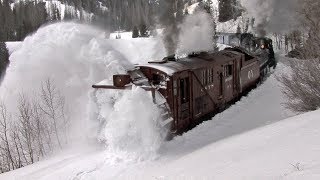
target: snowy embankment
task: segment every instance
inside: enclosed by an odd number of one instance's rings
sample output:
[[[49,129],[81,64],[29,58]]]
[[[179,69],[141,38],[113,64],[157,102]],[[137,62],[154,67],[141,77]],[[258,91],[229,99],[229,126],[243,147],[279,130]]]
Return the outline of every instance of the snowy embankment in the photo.
[[[296,179],[315,180],[320,178],[320,157],[319,153],[320,147],[319,141],[320,135],[320,120],[319,122],[320,110],[313,112],[287,119],[277,123],[250,131],[243,134],[224,139],[217,142],[191,152],[180,158],[165,164],[163,167],[156,166],[150,167],[147,170],[136,173],[132,171],[130,173],[138,174],[137,177],[144,177],[148,178],[157,177],[165,179],[173,179],[179,177],[182,179],[186,178],[197,179],[199,178],[212,179]],[[224,125],[224,122],[219,123]]]
[[[84,152],[80,150],[74,151],[65,155],[61,155],[0,176],[3,179],[102,179],[156,179],[197,179],[201,178],[208,179],[306,179],[318,179],[320,175],[320,158],[319,153],[320,145],[317,141],[320,137],[319,120],[320,111],[311,112],[306,114],[282,120],[290,115],[281,105],[282,97],[276,81],[272,75],[267,81],[235,105],[215,117],[210,121],[205,122],[187,133],[163,144],[159,151],[159,157],[155,160],[140,162],[127,160],[121,155],[110,154],[103,150]],[[284,68],[281,63],[276,72]]]
[[[215,179],[319,179],[320,171],[320,145],[317,140],[320,138],[319,121],[320,110],[284,120],[292,115],[281,104],[284,100],[277,82],[273,75],[246,97],[222,113],[181,136],[175,137],[171,142],[162,142],[159,138],[157,132],[153,131],[154,125],[151,120],[157,112],[147,95],[138,89],[125,93],[100,91],[94,92],[90,85],[104,79],[111,82],[111,78],[114,73],[123,73],[125,68],[129,67],[136,63],[145,63],[151,59],[160,59],[164,54],[163,46],[158,38],[145,39],[108,40],[103,38],[103,33],[90,27],[69,23],[61,23],[44,27],[32,36],[27,38],[11,55],[11,62],[7,74],[0,89],[0,95],[6,99],[9,107],[14,108],[16,104],[16,97],[20,90],[32,91],[40,86],[43,79],[49,76],[55,79],[56,85],[66,96],[71,109],[70,117],[72,121],[74,141],[80,141],[79,136],[92,136],[98,132],[96,126],[104,127],[106,131],[100,132],[100,138],[107,142],[107,147],[98,149],[94,143],[78,146],[55,156],[26,167],[0,175],[0,180],[27,179],[42,179],[46,180],[69,179],[163,179]],[[276,75],[284,69],[284,65],[280,64],[275,72]]]

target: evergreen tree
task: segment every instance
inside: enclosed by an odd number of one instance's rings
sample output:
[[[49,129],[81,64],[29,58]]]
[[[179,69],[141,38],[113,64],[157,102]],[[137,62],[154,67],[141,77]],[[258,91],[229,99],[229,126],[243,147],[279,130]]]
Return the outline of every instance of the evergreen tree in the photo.
[[[239,24],[238,24],[236,33],[239,34],[241,34],[241,29]]]
[[[76,18],[71,8],[67,7],[66,6],[64,13],[64,19],[63,20],[67,21],[71,20],[76,19]]]
[[[185,16],[189,15],[188,9],[186,7],[184,14]]]
[[[245,25],[244,33],[248,33],[250,21],[251,20],[247,19]]]
[[[212,15],[213,14],[212,5],[212,1],[210,0],[205,0],[207,1],[201,0],[199,3],[199,8],[205,12]]]
[[[161,17],[163,14],[162,2],[157,0],[101,0],[97,1],[93,0],[58,0],[66,5],[65,12],[60,12],[53,2],[47,10],[46,5],[42,0],[29,1],[29,0],[16,2],[12,7],[12,0],[2,0],[0,3],[0,40],[6,41],[11,40],[21,40],[27,36],[27,34],[31,33],[37,30],[40,26],[48,21],[52,22],[61,20],[61,13],[65,14],[64,20],[80,19],[82,21],[89,19],[84,16],[88,13],[93,13],[92,19],[92,23],[98,25],[103,28],[108,28],[109,31],[120,30],[131,30],[134,24],[143,24],[147,27],[155,26],[156,21],[154,17]],[[169,20],[173,16],[174,21],[181,22],[185,13],[187,12],[183,12],[186,1],[184,0],[166,0],[166,4],[172,7],[173,13],[169,13]],[[79,15],[76,11],[80,11]]]
[[[147,30],[147,26],[145,24],[141,24],[140,27],[140,31],[139,29],[140,33],[140,37],[148,37],[149,36]]]
[[[139,37],[139,31],[137,27],[138,26],[134,26],[132,34],[132,38],[136,38]]]
[[[241,15],[241,11],[239,7],[239,2],[236,0],[219,0],[219,18],[218,16],[219,22],[224,22],[228,21],[232,19],[235,19]]]
[[[0,42],[0,74],[2,78],[3,73],[4,73],[9,62],[9,55],[8,50],[5,43],[4,42]]]

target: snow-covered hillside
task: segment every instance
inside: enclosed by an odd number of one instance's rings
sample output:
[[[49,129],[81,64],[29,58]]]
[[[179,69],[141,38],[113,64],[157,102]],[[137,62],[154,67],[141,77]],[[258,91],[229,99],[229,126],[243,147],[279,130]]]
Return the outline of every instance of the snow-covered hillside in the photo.
[[[14,179],[140,179],[230,179],[301,179],[313,180],[320,178],[320,158],[319,153],[320,145],[317,141],[320,137],[319,120],[320,111],[317,111],[286,119],[291,113],[286,111],[281,105],[282,97],[276,80],[272,75],[267,81],[236,104],[210,121],[205,122],[194,129],[180,136],[169,142],[165,142],[160,148],[156,159],[146,160],[128,159],[128,154],[113,154],[104,150],[96,150],[93,145],[92,149],[75,150],[15,171],[0,175],[1,179],[9,180]],[[280,72],[284,65],[280,64],[275,73]]]
[[[261,85],[228,109],[190,131],[167,142],[160,139],[160,134],[155,127],[153,121],[159,114],[149,95],[140,89],[124,92],[99,90],[95,91],[91,88],[92,84],[104,80],[111,83],[113,73],[123,73],[134,64],[162,58],[165,54],[164,46],[159,38],[144,38],[130,39],[128,33],[123,33],[124,39],[105,39],[105,33],[92,27],[73,23],[58,23],[41,28],[34,34],[28,37],[21,43],[9,43],[11,63],[0,87],[0,96],[8,106],[8,110],[13,113],[16,108],[18,95],[22,92],[32,94],[38,89],[45,78],[50,77],[54,79],[57,87],[66,97],[66,101],[69,106],[71,123],[72,142],[69,148],[60,153],[29,166],[6,173],[0,175],[0,180],[27,179],[60,180],[69,179],[77,180],[98,179],[257,179],[320,179],[320,144],[317,140],[320,138],[319,121],[320,110],[291,118],[288,118],[294,115],[282,106],[284,99],[275,76],[286,68],[281,62],[274,73]],[[100,140],[107,143],[103,147],[95,141],[96,134]],[[279,56],[280,61],[284,58]]]
[[[138,171],[134,168],[125,173],[125,177],[142,177],[149,179],[154,177],[166,179],[184,178],[191,179],[283,179],[294,179],[315,180],[320,178],[320,160],[319,149],[320,147],[318,139],[320,138],[319,121],[320,111],[313,112],[287,119],[277,123],[260,128],[238,135],[225,138],[192,151],[177,159],[169,159],[162,164],[149,165],[144,171]],[[227,126],[224,132],[232,131],[233,125],[227,124],[227,118],[222,118],[220,122],[216,122],[216,126]],[[197,136],[190,138],[183,138],[184,142],[180,144],[185,150],[186,139],[190,142],[199,139],[195,138],[203,134],[196,128]],[[201,139],[210,138],[215,136],[203,137]],[[206,126],[205,131],[210,131]],[[259,121],[259,117],[253,120]],[[247,113],[252,112],[250,108]],[[210,129],[215,132],[215,128]],[[219,134],[224,134],[220,130]]]

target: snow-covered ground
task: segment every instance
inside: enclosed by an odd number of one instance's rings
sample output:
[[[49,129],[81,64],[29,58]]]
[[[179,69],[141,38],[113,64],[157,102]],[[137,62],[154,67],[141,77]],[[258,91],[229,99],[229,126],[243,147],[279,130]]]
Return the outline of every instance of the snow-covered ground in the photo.
[[[198,135],[191,138],[187,138],[180,144],[176,144],[175,140],[171,143],[175,146],[182,146],[180,150],[189,152],[176,159],[169,158],[162,163],[154,163],[142,171],[142,165],[139,172],[134,168],[125,173],[124,177],[143,177],[146,179],[156,178],[161,179],[247,179],[296,179],[315,180],[320,178],[320,158],[319,151],[320,146],[318,140],[320,136],[319,124],[319,119],[320,111],[313,112],[287,119],[277,123],[273,124],[234,136],[225,137],[216,142],[213,141],[205,146],[197,144],[197,140],[196,136],[201,136],[201,131],[199,134],[199,129],[195,129]],[[229,124],[223,122],[217,123],[216,121],[216,126],[226,126],[221,134],[233,129],[232,125],[227,128]],[[185,147],[186,142],[188,144],[198,145],[199,147],[190,151],[189,147]],[[216,128],[209,129],[206,126],[205,131],[215,131]],[[201,139],[208,138],[212,140],[214,136],[206,136]],[[228,118],[224,117],[220,120],[225,120]],[[259,118],[254,119],[259,121]]]
[[[6,42],[6,45],[9,51],[9,54],[13,54],[12,53],[20,48],[21,48],[22,42],[16,41],[14,42]]]
[[[125,158],[124,154],[114,154],[94,147],[88,150],[74,150],[24,168],[0,175],[0,179],[111,179],[229,179],[318,179],[320,175],[320,158],[319,153],[320,145],[317,141],[320,137],[319,120],[320,111],[311,112],[306,114],[286,119],[285,118],[292,115],[281,106],[283,99],[276,81],[272,75],[266,82],[256,89],[249,93],[249,95],[222,113],[181,136],[177,137],[172,141],[163,143],[159,150],[156,159],[140,161]],[[280,72],[283,67],[281,63],[275,73]]]
[[[158,114],[147,95],[138,89],[125,93],[120,93],[100,91],[95,92],[89,87],[94,83],[104,79],[111,80],[112,74],[124,72],[124,68],[129,68],[134,63],[145,63],[152,59],[158,59],[165,55],[161,41],[156,38],[148,38],[109,40],[104,38],[103,32],[87,26],[70,23],[58,23],[43,28],[17,46],[9,43],[8,47],[12,53],[10,66],[0,88],[0,94],[13,107],[19,88],[27,91],[39,86],[43,77],[52,76],[56,80],[58,88],[68,97],[66,101],[72,104],[71,108],[76,112],[71,117],[78,131],[74,131],[75,140],[79,140],[79,136],[87,136],[98,133],[92,127],[97,125],[94,119],[107,119],[107,125],[103,124],[106,131],[100,133],[100,137],[110,144],[106,147],[102,147],[94,142],[90,141],[75,145],[69,149],[47,159],[26,167],[0,175],[0,180],[27,179],[42,179],[46,180],[69,179],[77,180],[98,179],[309,179],[320,179],[320,144],[317,140],[320,138],[319,121],[320,110],[291,118],[293,114],[285,109],[282,105],[284,101],[279,85],[274,76],[279,73],[286,67],[281,62],[275,72],[261,85],[228,109],[190,131],[167,142],[161,141],[150,120]]]

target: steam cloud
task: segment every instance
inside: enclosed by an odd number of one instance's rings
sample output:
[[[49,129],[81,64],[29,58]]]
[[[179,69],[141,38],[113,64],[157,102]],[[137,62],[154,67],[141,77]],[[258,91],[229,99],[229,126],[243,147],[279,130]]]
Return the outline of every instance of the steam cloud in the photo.
[[[194,14],[190,15],[186,17],[183,23],[179,26],[181,30],[180,32],[179,39],[178,54],[187,54],[192,52],[207,51],[212,49],[213,47],[213,25],[211,20],[210,22],[210,18],[211,18],[208,14],[203,12],[198,11]]]
[[[165,0],[160,2],[164,10],[160,16],[159,19],[161,25],[164,26],[163,37],[163,42],[166,49],[167,55],[172,55],[176,53],[183,54],[189,53],[197,51],[207,51],[212,49],[213,37],[212,38],[213,26],[211,18],[207,13],[201,12],[201,8],[193,14],[187,16],[183,18],[182,12],[174,9],[173,0]]]
[[[249,16],[254,17],[259,27],[257,30],[259,35],[264,32],[260,30],[264,30],[274,32],[284,32],[291,29],[295,26],[296,22],[296,13],[298,2],[300,0],[240,0],[242,5],[248,12]]]

